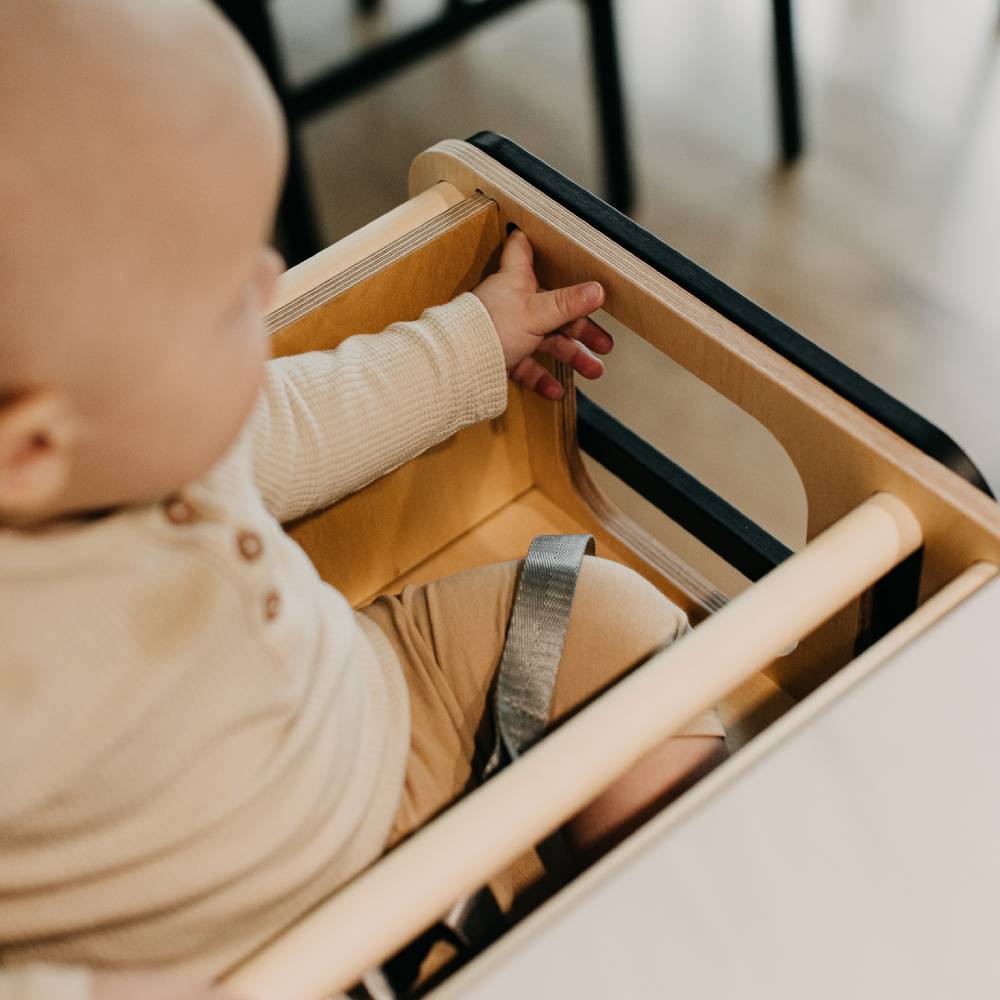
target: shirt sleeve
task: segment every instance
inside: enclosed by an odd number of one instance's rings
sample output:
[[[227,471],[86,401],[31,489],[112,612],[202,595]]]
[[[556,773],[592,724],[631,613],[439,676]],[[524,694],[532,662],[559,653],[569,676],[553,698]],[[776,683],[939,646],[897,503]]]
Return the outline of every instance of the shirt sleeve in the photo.
[[[0,970],[0,1000],[92,1000],[92,979],[89,970],[77,967],[34,964],[11,970]]]
[[[503,413],[507,401],[506,374],[501,344],[486,309],[475,295],[467,292],[446,305],[427,310],[418,321],[394,324],[379,334],[353,336],[334,349],[269,361],[265,386],[252,419],[254,480],[269,510],[281,522],[322,507],[380,477],[465,426]]]

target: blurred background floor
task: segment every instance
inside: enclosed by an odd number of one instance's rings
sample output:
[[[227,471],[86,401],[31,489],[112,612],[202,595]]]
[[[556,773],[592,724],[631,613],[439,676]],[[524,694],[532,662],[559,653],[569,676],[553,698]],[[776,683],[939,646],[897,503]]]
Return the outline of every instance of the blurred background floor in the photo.
[[[915,3],[911,0],[794,0],[806,139],[805,156],[789,171],[777,167],[769,3],[762,0],[618,0],[619,38],[637,189],[634,219],[943,428],[969,453],[994,488],[1000,490],[1000,45],[997,0],[965,0],[960,4]],[[302,132],[325,239],[331,243],[405,199],[407,166],[416,154],[444,137],[464,138],[484,128],[504,133],[591,191],[602,190],[583,11],[574,0],[538,0],[498,19],[456,45],[312,121]],[[587,389],[592,396],[785,541],[797,545],[804,527],[801,490],[777,443],[691,386],[684,373],[623,338],[602,382]],[[350,0],[276,0],[274,5],[290,75],[297,80],[439,9],[442,0],[383,0],[379,13],[361,17]],[[676,539],[666,520],[619,492],[615,497],[730,591],[740,585],[690,544]]]

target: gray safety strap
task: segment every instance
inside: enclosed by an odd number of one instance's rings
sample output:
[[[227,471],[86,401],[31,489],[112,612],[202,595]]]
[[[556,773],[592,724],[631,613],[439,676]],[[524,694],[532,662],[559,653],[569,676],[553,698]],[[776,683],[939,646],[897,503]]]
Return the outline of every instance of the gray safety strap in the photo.
[[[484,781],[526,750],[543,735],[548,722],[550,707],[583,555],[595,552],[594,538],[589,535],[536,536],[521,567],[494,690],[495,741],[492,753],[479,777]],[[452,941],[470,954],[479,953],[507,928],[506,918],[488,885],[456,902],[440,923],[451,932]],[[570,876],[564,852],[550,838],[536,847],[548,873],[567,882]]]
[[[578,578],[584,554],[594,554],[595,544],[591,535],[536,535],[522,564],[497,675],[494,697],[495,745],[480,778],[485,780],[540,739],[548,724],[551,702]],[[440,922],[450,931],[454,943],[471,954],[478,953],[506,930],[506,919],[488,885],[458,901]],[[365,976],[362,984],[371,1000],[390,1000],[397,995],[379,968]],[[548,847],[549,840],[537,846],[547,872],[568,878],[564,854]]]
[[[548,724],[551,702],[578,577],[584,555],[595,553],[594,538],[589,535],[545,535],[535,537],[522,564],[498,672],[494,698],[495,745],[483,773],[484,780],[524,752],[542,736]]]

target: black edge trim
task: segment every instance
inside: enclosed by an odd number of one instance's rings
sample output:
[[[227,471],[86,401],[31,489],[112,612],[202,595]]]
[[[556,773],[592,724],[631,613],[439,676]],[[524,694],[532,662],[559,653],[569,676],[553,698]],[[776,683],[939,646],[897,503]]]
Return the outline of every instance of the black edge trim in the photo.
[[[751,580],[756,581],[792,554],[791,550],[583,394],[576,392],[578,442],[581,449]]]
[[[888,572],[862,595],[854,655],[858,656],[877,642],[912,613],[919,606],[919,589],[923,565],[924,548],[922,546]]]
[[[986,480],[968,455],[943,431],[708,272],[605,203],[502,135],[484,130],[467,141],[497,161],[612,240],[667,277],[913,445],[993,497]]]

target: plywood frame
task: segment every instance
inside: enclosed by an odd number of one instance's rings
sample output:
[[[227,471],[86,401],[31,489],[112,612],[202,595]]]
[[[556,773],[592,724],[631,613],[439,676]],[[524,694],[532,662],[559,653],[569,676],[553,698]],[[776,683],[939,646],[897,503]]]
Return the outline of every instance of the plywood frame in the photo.
[[[604,781],[656,735],[658,710],[682,723],[688,696],[708,703],[726,688],[725,677],[701,673],[702,660],[734,660],[732,648],[748,638],[757,645],[755,658],[767,660],[789,636],[797,638],[834,607],[923,542],[926,548],[922,589],[928,595],[980,560],[1000,562],[1000,509],[986,497],[607,240],[469,145],[447,142],[416,160],[412,187],[418,193],[446,183],[464,195],[442,214],[397,237],[375,267],[370,260],[355,262],[353,279],[329,276],[323,304],[304,310],[279,336],[282,349],[300,349],[304,342],[330,346],[330,320],[321,318],[327,304],[357,296],[357,316],[343,323],[377,329],[360,294],[390,274],[397,285],[405,267],[432,269],[416,260],[440,238],[444,247],[466,241],[481,222],[473,267],[461,268],[461,255],[444,254],[450,276],[435,294],[464,289],[489,263],[485,245],[513,221],[531,237],[542,281],[553,286],[597,277],[608,289],[608,311],[767,426],[784,446],[800,472],[810,505],[809,548],[749,591],[684,643],[659,655],[605,698],[600,699],[497,779],[434,822],[236,974],[234,981],[260,997],[276,989],[284,995],[317,998],[387,952],[386,939],[375,940],[375,928],[385,922],[384,890],[419,874],[433,873],[423,890],[444,902],[473,885],[513,850],[498,816],[516,818],[525,844],[556,819],[525,807],[541,785],[562,797],[561,816],[586,794],[582,784]],[[467,529],[465,538],[512,510],[598,523],[610,543],[649,569],[663,557],[589,486],[576,452],[572,403],[554,407],[532,397],[517,396],[529,450],[518,460],[528,483]],[[979,565],[947,588],[843,677],[842,687],[877,664],[997,572],[995,567]],[[857,603],[803,643],[811,654],[829,648],[818,673],[832,669],[848,656],[857,623]],[[648,716],[641,741],[630,727],[612,766],[599,751],[594,733]],[[442,844],[462,844],[467,855],[443,888],[434,872]],[[318,971],[335,928],[343,950],[347,931],[355,944],[337,959],[339,971]],[[425,922],[436,905],[433,898],[414,907],[399,928]],[[586,757],[600,779],[569,777],[577,756]],[[444,545],[413,564],[410,574],[435,569]],[[493,854],[475,843],[477,831],[490,832]],[[793,664],[784,671],[792,687],[804,682]],[[765,751],[764,740],[750,749],[751,755]],[[842,517],[832,534],[816,537]],[[746,663],[726,676],[743,676]],[[703,582],[693,579],[688,598]]]
[[[324,577],[359,607],[376,597],[474,566],[522,557],[535,533],[592,533],[598,541],[598,552],[640,572],[698,622],[725,604],[725,595],[623,513],[590,482],[575,445],[575,408],[571,391],[558,405],[511,386],[507,414],[489,425],[470,429],[327,509],[307,516],[288,528]],[[442,181],[284,275],[268,322],[274,355],[333,348],[346,337],[417,316],[424,309],[476,284],[500,245],[499,213],[494,202],[475,192],[466,199],[453,185]],[[789,697],[771,680],[760,674],[728,697],[721,709],[734,748],[745,742],[791,704]],[[569,389],[572,372],[560,365],[557,372]]]
[[[536,269],[544,285],[554,287],[585,280],[600,280],[607,290],[606,311],[764,425],[784,447],[801,477],[808,505],[807,538],[811,538],[880,489],[904,499],[921,522],[926,540],[920,594],[931,594],[978,559],[996,562],[1000,554],[1000,509],[990,498],[908,443],[578,218],[478,149],[464,142],[448,140],[419,155],[411,168],[410,189],[414,195],[444,180],[468,195],[479,192],[496,201],[502,226],[516,225],[527,234],[535,249]],[[791,655],[775,662],[770,671],[783,688],[801,697],[850,660],[861,617],[857,600],[820,628]],[[535,469],[550,496],[585,497],[596,491],[579,462],[568,412],[549,415],[561,423],[563,461]]]
[[[375,330],[473,286],[492,263],[505,225],[518,224],[533,240],[539,272],[549,286],[597,276],[608,288],[607,310],[763,423],[785,447],[803,480],[809,507],[809,538],[877,488],[908,497],[921,518],[927,539],[922,586],[924,597],[975,559],[997,558],[997,507],[975,490],[565,210],[471,145],[446,141],[414,162],[411,200],[283,277],[278,308],[271,317],[276,353],[328,348],[352,333]],[[290,527],[325,577],[359,606],[373,597],[476,564],[520,557],[533,532],[586,531],[597,535],[600,551],[637,569],[688,612],[695,623],[722,606],[727,598],[614,506],[592,482],[578,454],[572,392],[558,406],[511,387],[507,416],[488,427],[473,428],[331,508]],[[727,698],[723,711],[734,745],[741,745],[778,715],[848,661],[862,621],[861,603],[855,601],[797,649]],[[382,544],[358,549],[357,538],[372,539],[375,524]],[[484,483],[477,464],[484,460],[489,472]],[[572,373],[557,371],[569,387]]]

